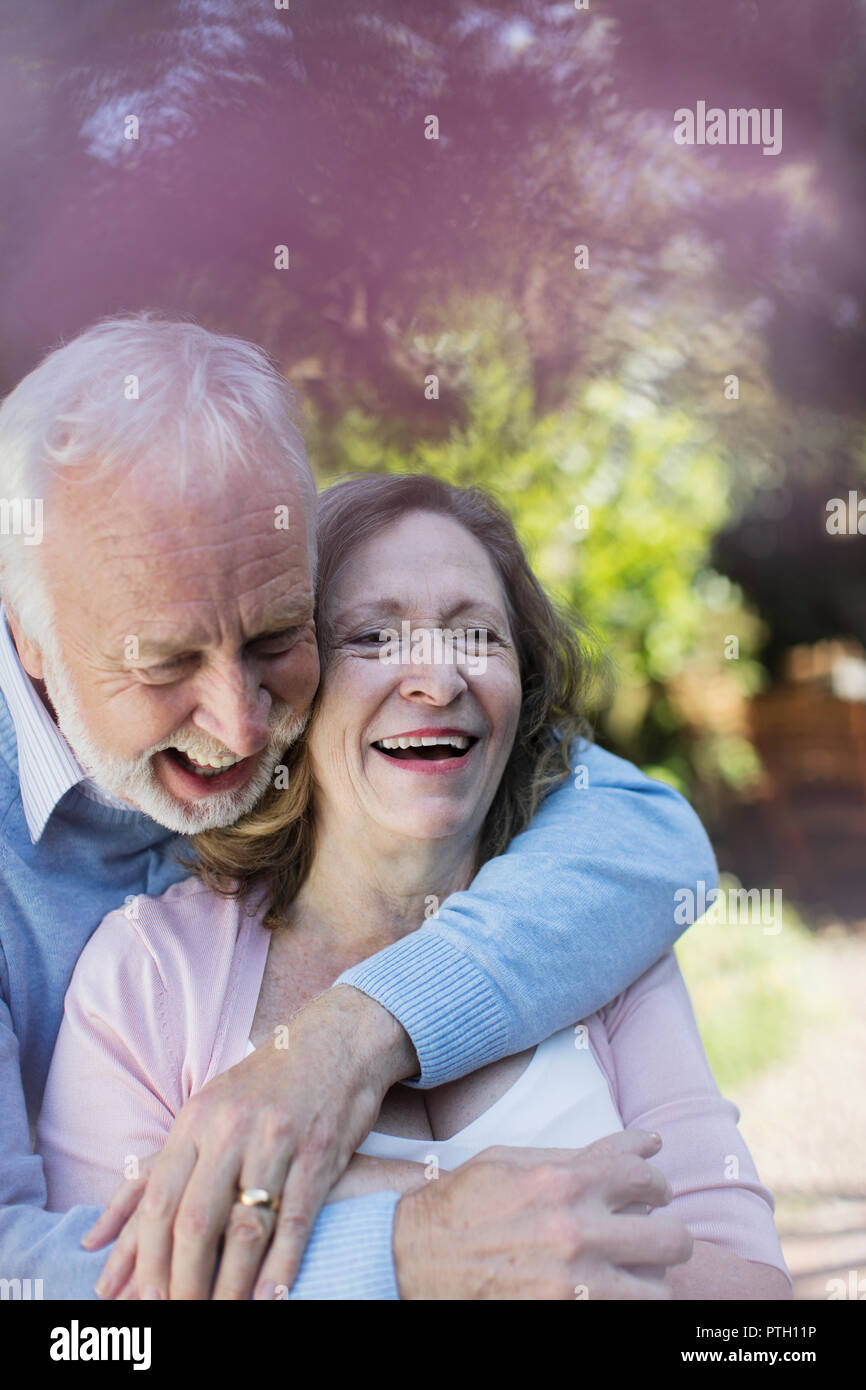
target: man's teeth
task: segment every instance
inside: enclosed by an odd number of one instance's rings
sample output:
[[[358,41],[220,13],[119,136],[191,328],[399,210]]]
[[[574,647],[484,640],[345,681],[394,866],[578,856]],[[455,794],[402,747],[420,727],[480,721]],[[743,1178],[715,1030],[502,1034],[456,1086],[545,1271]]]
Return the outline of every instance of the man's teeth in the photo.
[[[378,741],[380,746],[384,749],[403,749],[435,746],[440,745],[453,746],[461,751],[469,747],[469,737],[457,735],[443,735],[441,736],[402,736],[395,738],[386,738]]]
[[[177,751],[183,751],[183,755],[192,766],[193,771],[198,775],[204,777],[214,776],[241,761],[240,757],[234,755],[212,756],[205,758],[196,758],[188,752],[181,750]]]

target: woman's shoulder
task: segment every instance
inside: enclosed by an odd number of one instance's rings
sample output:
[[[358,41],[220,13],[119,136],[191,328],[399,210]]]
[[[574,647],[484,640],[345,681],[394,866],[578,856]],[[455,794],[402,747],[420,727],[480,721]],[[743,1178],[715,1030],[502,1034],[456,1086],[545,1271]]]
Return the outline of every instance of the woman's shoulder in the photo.
[[[159,895],[139,894],[132,896],[105,916],[91,937],[79,959],[76,974],[86,974],[96,966],[103,971],[113,965],[127,977],[148,964],[166,987],[180,975],[186,979],[192,970],[197,981],[202,981],[234,953],[240,936],[255,916],[255,901],[221,896],[209,888],[195,875],[176,882]]]

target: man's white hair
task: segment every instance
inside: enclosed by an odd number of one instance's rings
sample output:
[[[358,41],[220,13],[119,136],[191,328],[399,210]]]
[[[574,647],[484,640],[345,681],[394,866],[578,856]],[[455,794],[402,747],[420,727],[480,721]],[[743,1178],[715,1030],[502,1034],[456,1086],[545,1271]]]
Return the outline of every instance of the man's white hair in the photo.
[[[219,484],[239,467],[258,479],[264,470],[283,467],[300,489],[305,511],[311,568],[315,576],[315,524],[316,490],[299,424],[300,411],[292,388],[262,349],[244,340],[213,333],[195,323],[148,312],[106,318],[48,354],[7,397],[0,408],[0,493],[8,519],[14,505],[29,506],[49,494],[52,477],[61,470],[81,469],[81,477],[91,480],[142,469],[163,480],[170,461],[173,479],[182,491],[205,473]],[[8,524],[0,528],[0,581],[6,603],[15,611],[25,632],[36,642],[51,628],[52,606],[39,556],[40,545],[28,542]],[[52,533],[49,501],[46,535]]]

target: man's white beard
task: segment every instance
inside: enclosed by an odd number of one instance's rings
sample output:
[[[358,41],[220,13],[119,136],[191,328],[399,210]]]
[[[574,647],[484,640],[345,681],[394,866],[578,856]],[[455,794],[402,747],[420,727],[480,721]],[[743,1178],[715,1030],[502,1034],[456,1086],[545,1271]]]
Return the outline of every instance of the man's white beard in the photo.
[[[105,753],[92,739],[81,716],[81,709],[72,678],[53,639],[42,651],[45,687],[57,716],[59,726],[77,759],[102,790],[127,802],[173,832],[188,835],[209,829],[231,825],[252,808],[272,783],[275,771],[285,750],[301,735],[309,720],[309,712],[297,717],[284,701],[275,702],[271,713],[269,742],[258,756],[258,765],[250,781],[233,791],[216,791],[197,801],[184,802],[169,794],[158,781],[152,763],[153,754],[176,745],[174,741],[189,744],[194,736],[176,733],[135,758],[122,758]],[[202,735],[196,735],[202,744],[213,742]]]

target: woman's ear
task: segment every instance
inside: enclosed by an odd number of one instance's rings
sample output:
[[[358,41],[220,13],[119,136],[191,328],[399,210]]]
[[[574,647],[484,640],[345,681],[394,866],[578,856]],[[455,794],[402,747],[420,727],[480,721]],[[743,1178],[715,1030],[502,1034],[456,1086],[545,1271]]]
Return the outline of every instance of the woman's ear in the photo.
[[[9,627],[22,665],[29,676],[35,680],[43,680],[43,667],[42,650],[40,646],[25,634],[16,613],[6,604],[6,615]]]

